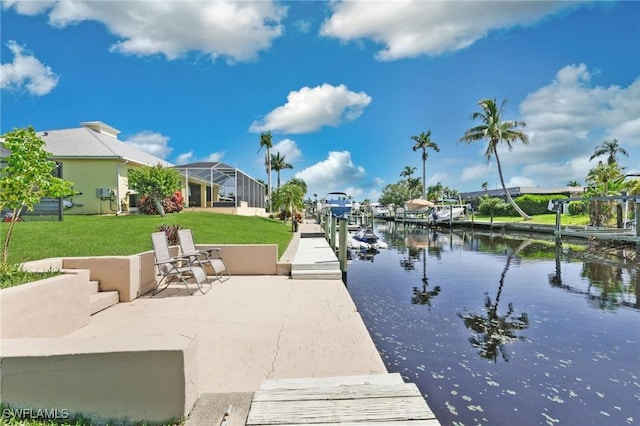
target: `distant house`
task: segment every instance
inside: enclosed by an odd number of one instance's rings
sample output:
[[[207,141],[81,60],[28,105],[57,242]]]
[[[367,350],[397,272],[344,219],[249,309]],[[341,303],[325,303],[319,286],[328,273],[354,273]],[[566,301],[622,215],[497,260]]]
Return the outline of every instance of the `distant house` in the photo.
[[[37,135],[46,143],[45,149],[52,154],[52,159],[62,164],[62,177],[66,180],[73,182],[76,194],[67,199],[65,214],[117,214],[136,211],[139,195],[128,186],[128,172],[133,169],[161,164],[166,167],[173,167],[171,163],[118,140],[118,130],[100,121],[82,122],[80,128],[40,131]],[[203,187],[202,193],[208,192],[217,197],[218,187],[194,177],[184,180],[183,196],[188,186],[196,186]],[[185,184],[188,179],[189,185]]]

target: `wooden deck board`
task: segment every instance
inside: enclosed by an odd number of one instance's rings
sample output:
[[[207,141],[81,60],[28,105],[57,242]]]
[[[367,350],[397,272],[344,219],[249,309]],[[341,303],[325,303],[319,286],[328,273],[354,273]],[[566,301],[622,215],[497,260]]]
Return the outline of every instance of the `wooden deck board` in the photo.
[[[251,408],[246,425],[272,425],[297,423],[304,424],[314,423],[371,422],[411,420],[426,420],[435,419],[433,413],[428,409],[424,400],[420,395],[411,397],[367,398],[332,400],[273,401],[251,403]]]
[[[317,388],[366,384],[378,384],[382,385],[389,384],[403,384],[404,381],[399,373],[392,373],[390,374],[380,374],[366,375],[344,376],[330,377],[308,378],[284,379],[276,379],[264,380],[261,384],[261,390],[276,389],[294,389]]]
[[[339,386],[326,388],[288,389],[259,390],[254,393],[253,402],[284,401],[321,400],[333,400],[363,398],[381,398],[404,397],[420,396],[420,393],[415,384],[411,383],[406,384],[382,385],[367,384],[363,385]]]
[[[260,390],[254,393],[252,403],[246,424],[250,426],[267,425],[276,425],[287,426],[317,424],[328,425],[347,425],[358,426],[368,423],[374,423],[378,426],[440,426],[415,384],[404,382],[399,374],[395,374],[320,378],[269,380],[263,382]]]

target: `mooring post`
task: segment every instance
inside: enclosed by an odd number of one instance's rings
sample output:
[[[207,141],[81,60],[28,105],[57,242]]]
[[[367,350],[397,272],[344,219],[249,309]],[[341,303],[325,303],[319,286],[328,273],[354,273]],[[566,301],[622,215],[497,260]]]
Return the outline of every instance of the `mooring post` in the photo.
[[[339,252],[338,254],[340,265],[341,272],[344,274],[347,269],[347,220],[340,220],[339,229],[339,239],[338,248]]]
[[[333,215],[331,215],[330,236],[330,245],[334,253],[335,253],[336,245],[336,225],[337,217]]]
[[[330,223],[329,216],[324,215],[324,224],[325,240],[326,238],[327,242],[330,242],[329,234],[330,230]]]
[[[556,208],[556,234],[557,238],[561,238],[561,225],[562,205],[560,204],[553,204]]]

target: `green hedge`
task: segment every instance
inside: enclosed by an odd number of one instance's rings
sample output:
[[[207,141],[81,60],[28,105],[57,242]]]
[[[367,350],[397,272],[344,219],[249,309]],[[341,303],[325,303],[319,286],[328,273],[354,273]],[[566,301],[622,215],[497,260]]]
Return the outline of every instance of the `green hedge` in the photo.
[[[567,198],[566,196],[557,194],[551,195],[537,195],[525,194],[514,199],[517,205],[526,213],[530,215],[549,214],[548,205],[551,200],[563,198]],[[518,214],[508,201],[498,197],[485,197],[481,198],[478,208],[479,213],[485,215],[490,215],[492,210],[495,216],[518,216]]]

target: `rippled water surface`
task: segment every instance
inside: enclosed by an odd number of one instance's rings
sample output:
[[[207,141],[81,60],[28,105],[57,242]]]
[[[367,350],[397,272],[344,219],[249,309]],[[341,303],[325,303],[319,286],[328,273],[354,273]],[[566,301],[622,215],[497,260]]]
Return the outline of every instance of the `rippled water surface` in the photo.
[[[390,372],[399,372],[407,381],[416,382],[442,425],[640,425],[640,308],[636,296],[640,289],[639,267],[635,249],[606,247],[583,247],[564,244],[560,247],[535,235],[530,238],[473,233],[408,229],[390,223],[376,225],[375,232],[390,245],[373,256],[355,253],[348,267],[348,288]]]

